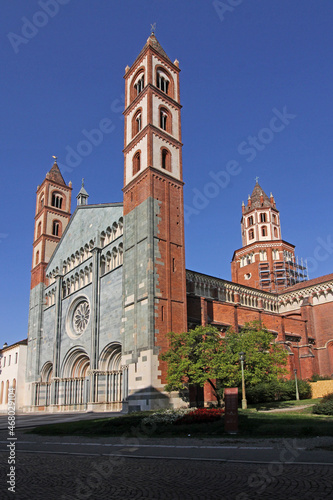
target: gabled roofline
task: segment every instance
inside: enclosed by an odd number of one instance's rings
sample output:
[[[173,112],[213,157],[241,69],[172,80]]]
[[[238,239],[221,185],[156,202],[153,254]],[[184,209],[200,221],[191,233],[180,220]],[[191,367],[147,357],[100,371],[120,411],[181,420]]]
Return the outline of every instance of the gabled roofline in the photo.
[[[90,205],[78,205],[72,215],[69,222],[66,227],[54,251],[51,256],[49,261],[45,269],[45,273],[47,273],[52,261],[56,255],[58,249],[65,236],[69,230],[70,227],[76,215],[79,210],[88,210],[92,208],[97,209],[95,208],[117,207],[123,207],[123,202],[117,202],[113,203],[100,204]]]
[[[333,281],[333,273],[330,274],[326,275],[325,275],[298,283],[289,287],[287,287],[282,291],[278,293],[279,296],[309,288],[326,283],[331,282]]]
[[[7,346],[0,349],[0,353],[2,353],[10,349],[20,345],[27,345],[28,340],[27,338],[20,341],[18,341],[12,344]]]

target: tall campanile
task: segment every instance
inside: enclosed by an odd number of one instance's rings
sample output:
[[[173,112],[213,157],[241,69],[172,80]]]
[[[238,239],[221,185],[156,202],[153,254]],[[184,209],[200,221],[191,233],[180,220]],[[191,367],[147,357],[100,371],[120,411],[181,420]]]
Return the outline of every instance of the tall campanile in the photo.
[[[178,332],[187,331],[186,300],[186,276],[185,267],[181,128],[179,84],[179,61],[172,63],[152,32],[133,65],[125,69],[125,101],[124,176],[124,244],[123,353],[123,364],[128,366],[128,393],[129,409],[146,409],[176,405],[179,401],[176,396],[164,393],[166,366],[158,357],[168,347],[167,333],[171,331]]]
[[[72,184],[66,185],[55,159],[55,161],[51,169],[47,174],[41,185],[37,187],[36,202],[35,222],[33,246],[33,254],[31,276],[31,285],[29,309],[27,374],[26,378],[27,382],[36,381],[39,376],[40,368],[39,363],[40,349],[43,336],[43,312],[45,303],[44,290],[46,282],[45,270],[50,259],[70,219]],[[31,404],[35,404],[32,400]]]

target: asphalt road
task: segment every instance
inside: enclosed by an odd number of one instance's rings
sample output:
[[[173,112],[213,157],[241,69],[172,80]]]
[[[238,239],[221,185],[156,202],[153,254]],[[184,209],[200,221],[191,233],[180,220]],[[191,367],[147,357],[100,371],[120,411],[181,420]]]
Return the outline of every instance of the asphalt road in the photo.
[[[320,465],[328,465],[333,467],[333,452],[316,446],[307,447],[299,440],[287,439],[264,441],[234,439],[200,440],[169,439],[133,438],[98,438],[46,436],[40,436],[32,434],[25,434],[19,431],[15,434],[16,439],[12,438],[5,433],[1,432],[0,437],[0,451],[6,452],[9,443],[14,443],[17,454],[27,453],[32,454],[54,454],[70,456],[107,456],[147,459],[166,459],[191,461],[209,461],[255,463],[264,463],[268,462],[297,464]]]
[[[309,440],[275,439],[265,440],[243,439],[237,436],[228,438],[208,439],[177,438],[173,439],[161,439],[145,437],[142,433],[133,434],[133,438],[89,438],[74,436],[41,436],[27,433],[25,428],[44,423],[66,421],[88,418],[108,417],[108,414],[28,415],[18,416],[14,436],[9,436],[6,417],[1,417],[0,425],[5,429],[0,432],[0,468],[4,479],[0,485],[0,498],[20,500],[69,500],[138,499],[171,500],[203,499],[250,500],[255,499],[284,500],[317,500],[333,498],[333,439],[315,438]],[[8,491],[10,466],[9,461],[14,457],[15,493]]]
[[[236,500],[268,499],[273,500],[315,500],[332,499],[332,477],[333,467],[325,465],[309,465],[262,463],[242,463],[215,461],[156,459],[145,459],[89,455],[85,456],[77,455],[18,453],[16,468],[16,481],[15,494],[8,491],[3,481],[2,486],[1,499],[34,500],[102,500],[106,499],[125,500],[145,499],[164,500],[213,500],[217,499]]]

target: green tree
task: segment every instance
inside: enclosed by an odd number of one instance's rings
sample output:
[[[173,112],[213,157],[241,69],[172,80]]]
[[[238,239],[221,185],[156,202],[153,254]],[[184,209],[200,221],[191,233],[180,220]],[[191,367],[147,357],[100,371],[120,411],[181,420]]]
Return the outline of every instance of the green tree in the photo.
[[[207,327],[197,326],[195,329],[179,334],[172,332],[168,334],[170,345],[169,350],[161,355],[161,359],[167,362],[167,377],[168,383],[165,388],[168,391],[176,390],[181,391],[189,385],[196,384],[203,386],[207,382],[211,385],[219,405],[220,403],[220,396],[215,383],[218,373],[216,370],[217,364],[215,360],[221,354],[222,348],[222,340],[220,332],[214,327],[209,326]]]
[[[277,380],[285,375],[288,371],[286,367],[288,355],[283,345],[275,342],[274,335],[258,322],[247,323],[239,333],[236,333],[230,329],[223,340],[223,350],[219,353],[219,357],[215,360],[219,367],[218,379],[223,387],[236,387],[241,385],[241,372],[239,368],[239,352],[245,352],[245,365],[244,376],[246,385],[250,386],[265,382]]]
[[[162,355],[161,359],[167,362],[167,379],[168,383],[165,388],[169,391],[174,390],[182,391],[187,385],[196,384],[203,386],[208,382],[212,387],[218,403],[221,401],[221,388],[228,387],[238,387],[241,383],[241,374],[239,356],[240,351],[245,353],[245,383],[249,386],[262,382],[268,382],[280,378],[287,373],[285,366],[287,362],[287,353],[282,345],[274,342],[274,336],[257,322],[247,324],[238,334],[229,329],[224,338],[215,327],[211,326],[206,327],[198,326],[190,331],[179,334],[169,333],[170,349]]]

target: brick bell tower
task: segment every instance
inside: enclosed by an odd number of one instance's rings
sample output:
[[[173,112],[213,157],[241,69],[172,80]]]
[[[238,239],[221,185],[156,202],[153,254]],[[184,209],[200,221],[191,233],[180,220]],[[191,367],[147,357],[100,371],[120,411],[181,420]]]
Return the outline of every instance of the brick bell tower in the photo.
[[[31,277],[31,285],[29,309],[28,342],[28,355],[27,366],[30,371],[27,375],[27,381],[35,380],[39,373],[39,352],[42,333],[42,324],[44,300],[44,290],[46,282],[45,270],[52,254],[54,251],[70,219],[71,201],[71,181],[67,187],[55,159],[54,163],[41,185],[37,187],[33,250]]]
[[[242,204],[242,217],[241,221],[242,241],[242,248],[234,252],[231,266],[232,272],[232,281],[248,286],[273,292],[277,292],[286,287],[306,279],[306,268],[296,262],[294,250],[295,246],[283,240],[281,234],[280,215],[277,209],[273,195],[267,196],[259,184],[257,179],[251,196],[249,195],[247,205]]]
[[[168,347],[166,335],[169,331],[179,332],[187,330],[183,200],[181,124],[179,85],[179,61],[172,63],[152,32],[133,65],[125,69],[125,101],[124,176],[124,262],[123,343],[123,363],[128,366],[128,406],[133,409],[145,409],[177,405],[178,397],[164,393],[166,365],[158,357]]]

